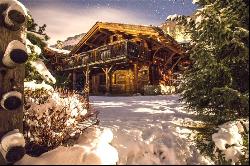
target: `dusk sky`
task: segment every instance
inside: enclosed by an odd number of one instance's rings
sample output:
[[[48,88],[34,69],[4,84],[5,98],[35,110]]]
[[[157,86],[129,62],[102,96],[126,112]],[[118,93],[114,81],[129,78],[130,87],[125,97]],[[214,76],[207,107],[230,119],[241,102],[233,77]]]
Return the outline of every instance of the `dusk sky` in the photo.
[[[168,15],[176,14],[191,15],[195,9],[195,5],[192,4],[192,0],[20,0],[29,10],[34,18],[38,25],[47,24],[46,32],[51,38],[49,41],[50,44],[54,44],[58,40],[64,40],[68,37],[78,34],[87,32],[97,21],[109,22],[126,23],[148,25],[153,25],[158,26],[165,21]]]

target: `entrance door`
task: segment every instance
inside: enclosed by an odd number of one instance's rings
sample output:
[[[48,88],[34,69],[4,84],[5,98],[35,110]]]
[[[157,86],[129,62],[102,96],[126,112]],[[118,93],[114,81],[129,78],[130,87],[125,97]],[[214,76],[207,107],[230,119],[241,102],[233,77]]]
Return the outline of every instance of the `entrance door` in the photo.
[[[112,89],[112,93],[115,94],[128,94],[133,92],[133,78],[132,71],[128,70],[117,70],[113,73],[112,78],[112,86],[111,84]]]

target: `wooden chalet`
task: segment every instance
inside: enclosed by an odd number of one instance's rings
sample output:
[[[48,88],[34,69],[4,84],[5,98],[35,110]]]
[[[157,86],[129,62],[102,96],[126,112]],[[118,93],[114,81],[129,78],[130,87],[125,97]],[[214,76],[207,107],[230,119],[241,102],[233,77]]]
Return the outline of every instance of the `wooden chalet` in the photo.
[[[161,84],[168,85],[173,85],[173,73],[177,72],[181,69],[178,66],[185,57],[184,51],[172,37],[164,33],[160,28],[153,26],[146,26],[126,24],[101,22],[97,22],[86,34],[67,56],[55,56],[52,61],[53,65],[58,71],[72,75],[72,88],[76,90],[82,90],[84,86],[89,88],[91,94],[99,95],[107,93],[114,94],[126,94],[143,93],[143,89],[145,85],[157,85]]]

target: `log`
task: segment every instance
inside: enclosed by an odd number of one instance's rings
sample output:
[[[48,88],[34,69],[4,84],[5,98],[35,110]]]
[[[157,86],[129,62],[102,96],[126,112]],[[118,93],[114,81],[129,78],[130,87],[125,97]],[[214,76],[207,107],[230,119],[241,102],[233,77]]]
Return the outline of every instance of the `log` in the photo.
[[[0,109],[0,142],[4,135],[9,132],[13,130],[18,129],[21,133],[23,130],[23,109],[24,89],[23,85],[25,74],[24,68],[25,70],[24,64],[27,60],[28,57],[26,49],[25,42],[26,34],[25,36],[27,19],[26,18],[26,11],[23,5],[19,2],[15,0],[1,0],[0,3],[0,68],[0,98],[1,102]],[[14,162],[22,157],[23,153],[17,157],[13,156],[3,157],[0,152],[0,165],[8,164]],[[20,148],[15,151],[20,153]],[[8,160],[11,158],[11,161]]]

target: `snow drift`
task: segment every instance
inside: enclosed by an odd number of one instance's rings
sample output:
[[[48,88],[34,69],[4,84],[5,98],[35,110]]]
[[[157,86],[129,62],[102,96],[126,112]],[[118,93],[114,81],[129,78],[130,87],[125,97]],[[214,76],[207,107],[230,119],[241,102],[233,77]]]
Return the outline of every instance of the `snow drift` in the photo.
[[[109,144],[113,138],[113,134],[111,130],[107,128],[102,129],[94,127],[85,130],[84,135],[80,136],[77,142],[74,146],[69,147],[65,147],[61,146],[55,149],[43,154],[38,157],[33,157],[26,155],[18,162],[14,165],[83,165],[83,164],[87,165],[91,164],[92,165],[115,165],[118,160],[118,153],[116,149]]]

